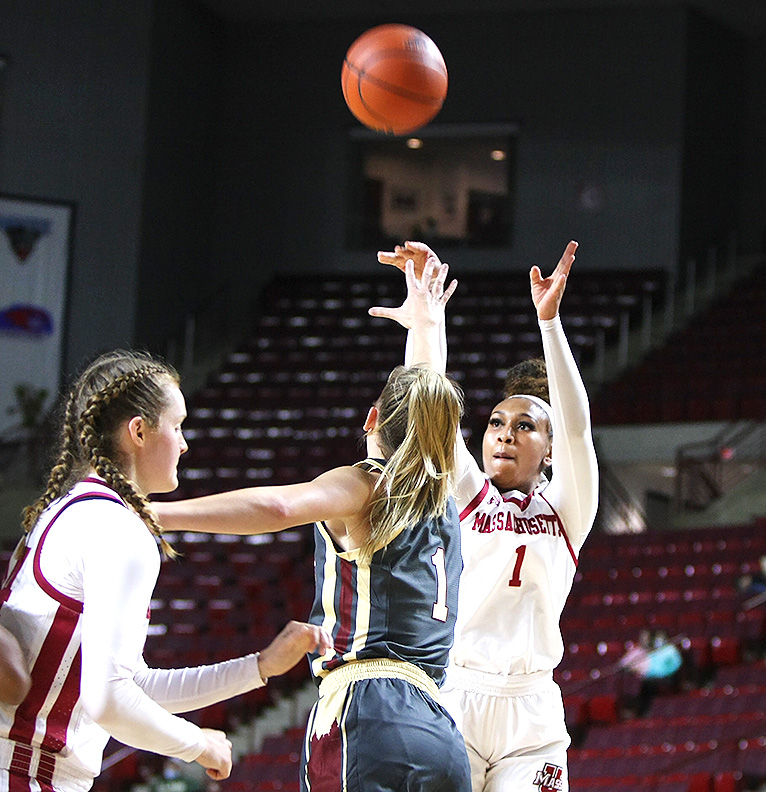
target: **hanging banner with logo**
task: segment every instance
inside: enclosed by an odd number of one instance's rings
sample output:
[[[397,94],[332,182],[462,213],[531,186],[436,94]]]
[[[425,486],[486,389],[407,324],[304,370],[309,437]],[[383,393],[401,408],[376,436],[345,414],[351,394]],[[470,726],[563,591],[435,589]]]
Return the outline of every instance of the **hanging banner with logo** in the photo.
[[[73,209],[69,204],[0,195],[0,437],[24,425],[31,417],[21,409],[27,399],[37,397],[45,411],[49,409],[57,395],[61,373]]]

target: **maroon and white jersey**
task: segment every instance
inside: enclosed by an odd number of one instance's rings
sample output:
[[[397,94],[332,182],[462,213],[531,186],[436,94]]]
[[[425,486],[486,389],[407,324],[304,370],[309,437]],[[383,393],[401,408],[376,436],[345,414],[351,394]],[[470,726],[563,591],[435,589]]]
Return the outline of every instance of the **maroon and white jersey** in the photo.
[[[221,664],[187,669],[148,669],[142,655],[149,619],[149,604],[161,564],[156,541],[141,519],[100,479],[92,478],[78,483],[68,494],[48,507],[27,538],[22,557],[12,563],[0,597],[0,622],[17,636],[31,669],[32,687],[26,699],[16,707],[0,704],[0,766],[15,778],[14,789],[87,790],[100,770],[103,751],[110,735],[131,746],[193,762],[205,747],[200,727],[170,713],[192,710],[260,685],[256,655]]]
[[[597,508],[598,470],[591,435],[587,396],[558,317],[546,322],[540,322],[553,410],[552,479],[528,494],[514,491],[502,493],[490,483],[462,441],[458,449],[460,475],[456,500],[460,514],[464,569],[460,585],[458,613],[452,659],[455,665],[492,674],[511,675],[552,671],[562,660],[564,647],[558,622],[575,576],[578,553],[592,525]]]
[[[501,493],[485,478],[481,491],[461,511],[461,539],[465,566],[458,612],[458,637],[453,652],[453,660],[459,666],[495,674],[527,674],[556,667],[563,656],[563,644],[559,627],[559,619],[576,573],[576,556],[560,517],[539,489],[530,495],[517,492]]]

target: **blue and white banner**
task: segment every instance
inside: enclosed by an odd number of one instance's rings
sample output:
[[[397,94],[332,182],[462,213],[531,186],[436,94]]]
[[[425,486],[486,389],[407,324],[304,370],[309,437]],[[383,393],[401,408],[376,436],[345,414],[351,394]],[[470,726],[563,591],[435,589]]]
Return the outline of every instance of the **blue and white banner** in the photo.
[[[21,386],[32,392],[44,390],[48,393],[43,405],[46,410],[53,404],[60,383],[72,219],[72,205],[0,195],[0,435],[21,424],[22,416],[17,410],[16,388]]]

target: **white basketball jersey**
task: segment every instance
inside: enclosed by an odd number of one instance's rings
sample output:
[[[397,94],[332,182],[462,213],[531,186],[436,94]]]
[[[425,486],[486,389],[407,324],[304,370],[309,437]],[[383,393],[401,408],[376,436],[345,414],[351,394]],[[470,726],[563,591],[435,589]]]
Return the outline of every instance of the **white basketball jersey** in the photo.
[[[460,600],[452,661],[457,665],[494,674],[526,674],[555,668],[563,657],[563,644],[559,627],[559,620],[576,572],[577,559],[561,520],[539,488],[529,495],[517,492],[500,493],[486,478],[482,489],[461,511],[461,537],[465,566],[461,583]]]
[[[41,571],[40,555],[49,531],[72,505],[97,498],[111,500],[126,508],[116,494],[101,484],[91,482],[77,486],[74,492],[49,507],[29,536],[21,558],[12,566],[1,593],[0,623],[7,627],[19,638],[29,662],[33,680],[32,690],[18,707],[0,706],[0,767],[11,770],[15,775],[37,778],[41,783],[67,789],[88,789],[100,769],[103,751],[110,736],[83,711],[80,696],[81,651],[80,636],[82,601],[63,593],[53,586]]]

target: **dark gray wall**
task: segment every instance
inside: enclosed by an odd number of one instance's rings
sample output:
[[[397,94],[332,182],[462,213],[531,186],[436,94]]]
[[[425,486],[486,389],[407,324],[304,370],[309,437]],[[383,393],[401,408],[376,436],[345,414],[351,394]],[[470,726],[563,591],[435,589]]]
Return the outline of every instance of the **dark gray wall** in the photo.
[[[152,0],[95,3],[90,0],[4,0],[0,8],[0,52],[11,59],[5,75],[4,105],[0,122],[0,188],[2,192],[50,200],[75,202],[76,214],[65,366],[70,368],[97,349],[129,344],[133,340],[144,159],[146,94]]]
[[[766,78],[766,43],[762,41],[748,43],[748,58],[745,82],[745,99],[742,116],[742,136],[743,142],[739,160],[740,188],[737,205],[739,214],[737,226],[741,248],[746,251],[766,252]]]
[[[184,313],[223,293],[229,297],[228,318],[247,318],[260,286],[271,273],[375,267],[374,254],[351,254],[342,249],[346,135],[357,123],[344,106],[338,77],[345,49],[363,30],[388,18],[289,24],[222,22],[190,0],[105,0],[5,0],[0,8],[0,52],[12,60],[5,76],[5,100],[0,126],[0,191],[75,202],[77,214],[66,361],[69,370],[95,350],[125,343],[156,347],[182,323]],[[553,265],[568,238],[580,240],[579,264],[585,268],[677,266],[702,229],[717,239],[727,234],[735,206],[743,249],[760,249],[764,223],[764,42],[749,44],[743,104],[732,84],[742,73],[735,56],[745,46],[734,36],[677,8],[398,18],[426,30],[442,49],[450,74],[450,92],[437,122],[517,121],[520,125],[513,248],[490,253],[464,252],[455,267]],[[737,135],[744,138],[741,189],[728,179]],[[583,186],[595,186],[603,196],[602,208],[590,211],[577,200]],[[696,201],[708,187],[721,193],[717,202]],[[712,40],[716,59],[707,63],[704,53]]]
[[[740,172],[739,153],[742,149],[742,111],[744,107],[747,48],[739,37],[698,14],[690,14],[688,23],[686,41],[686,78],[684,92],[682,183],[681,196],[680,250],[684,256],[694,256],[703,261],[706,248],[725,246],[727,233],[736,228]]]
[[[144,183],[140,231],[141,238],[137,300],[136,340],[149,346],[181,332],[184,315],[218,294],[226,280],[226,263],[216,250],[215,157],[219,129],[226,124],[220,113],[222,69],[222,24],[210,13],[185,0],[163,0],[154,4],[151,57],[149,66]]]
[[[679,200],[681,173],[685,14],[675,9],[646,12],[592,12],[407,19],[428,32],[443,51],[450,75],[449,95],[436,122],[517,121],[521,124],[513,249],[489,253],[464,253],[460,266],[519,266],[552,263],[569,238],[578,238],[587,266],[673,266],[678,254]],[[341,250],[345,139],[349,128],[356,124],[343,103],[339,85],[340,66],[346,48],[362,31],[383,18],[322,25],[295,25],[268,28],[231,26],[227,46],[227,110],[231,115],[221,137],[222,174],[240,174],[235,190],[233,177],[220,185],[219,208],[230,223],[224,236],[228,262],[239,262],[241,278],[249,278],[253,266],[284,269],[376,266],[374,256],[347,253]],[[600,211],[587,211],[577,201],[582,185],[595,185],[605,196]],[[262,255],[253,263],[250,252],[256,242]]]

